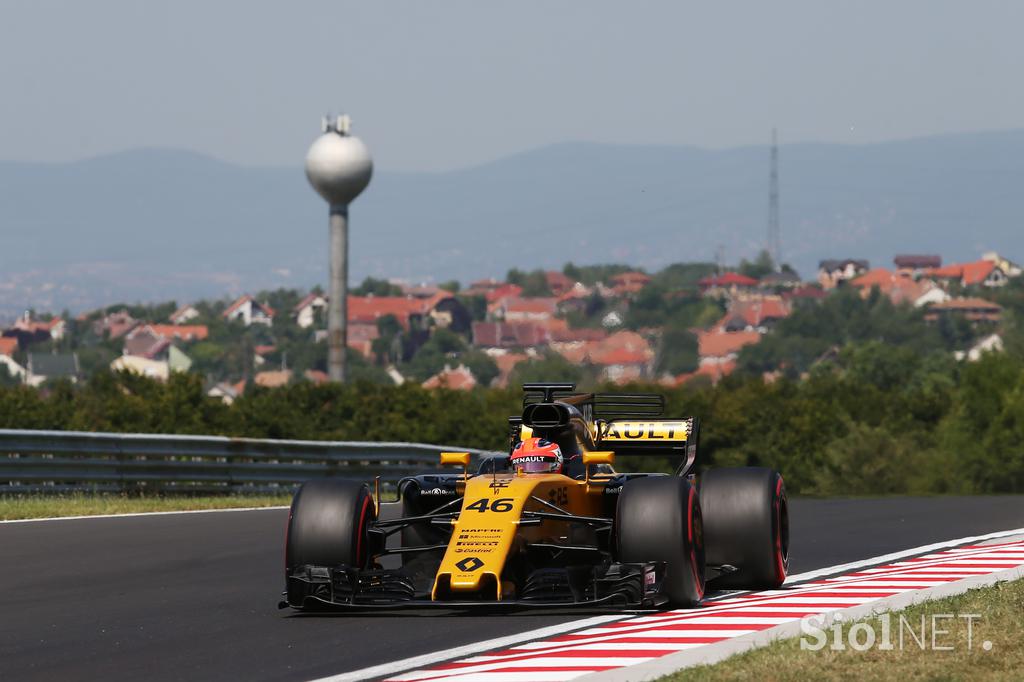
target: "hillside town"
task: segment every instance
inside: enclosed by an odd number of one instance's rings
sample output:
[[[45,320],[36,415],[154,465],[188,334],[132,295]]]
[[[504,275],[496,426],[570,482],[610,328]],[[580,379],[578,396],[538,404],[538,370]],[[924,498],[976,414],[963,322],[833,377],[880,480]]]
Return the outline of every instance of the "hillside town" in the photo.
[[[741,352],[756,345],[797,309],[816,306],[837,292],[856,292],[861,298],[883,297],[897,307],[919,311],[926,323],[967,325],[969,344],[955,350],[957,359],[976,360],[983,352],[1001,350],[1002,307],[992,295],[1021,276],[1021,266],[995,253],[985,253],[977,260],[946,264],[936,255],[897,255],[890,266],[875,267],[860,259],[821,260],[816,276],[805,280],[787,267],[776,268],[765,255],[730,270],[710,264],[677,264],[652,274],[619,266],[567,266],[561,271],[510,272],[504,280],[484,279],[462,288],[456,281],[437,285],[367,279],[349,296],[347,341],[355,378],[464,390],[480,386],[504,387],[531,376],[531,371],[569,374],[582,380],[620,384],[638,381],[678,386],[692,382],[717,383],[737,370]],[[72,316],[28,312],[4,329],[0,341],[0,381],[41,387],[63,379],[74,383],[100,370],[130,372],[164,382],[174,372],[198,372],[207,380],[207,393],[229,403],[254,386],[271,388],[297,382],[326,383],[326,295],[319,289],[308,292],[281,290],[222,301],[151,305],[117,305]],[[763,373],[768,380],[787,368],[779,365]]]

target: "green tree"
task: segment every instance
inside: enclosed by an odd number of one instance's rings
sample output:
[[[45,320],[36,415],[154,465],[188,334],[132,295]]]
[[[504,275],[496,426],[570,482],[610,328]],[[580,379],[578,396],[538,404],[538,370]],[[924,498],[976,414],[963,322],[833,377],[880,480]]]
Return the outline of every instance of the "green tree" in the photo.
[[[519,363],[512,371],[509,381],[509,386],[518,386],[524,383],[537,382],[569,382],[579,384],[583,383],[585,375],[580,367],[571,363],[559,354],[553,352],[549,352],[539,358]]]
[[[635,271],[634,267],[624,264],[606,264],[578,266],[569,261],[563,268],[563,273],[572,280],[581,282],[589,287],[599,283],[608,284],[614,275]]]
[[[352,294],[358,296],[367,296],[371,295],[378,296],[402,296],[402,288],[385,280],[371,277],[366,277],[359,286],[352,290]]]
[[[754,261],[749,261],[742,259],[737,271],[742,275],[756,279],[760,279],[769,274],[775,271],[775,265],[771,256],[767,250],[762,249]]]
[[[696,337],[687,327],[672,325],[664,329],[659,343],[656,362],[656,370],[660,373],[667,373],[673,375],[694,371],[697,367],[699,362],[698,353],[698,346]]]
[[[449,281],[441,282],[438,286],[438,288],[449,292],[454,294],[459,292],[461,287],[459,280],[447,280]]]
[[[551,291],[547,281],[545,270],[537,269],[527,272],[514,268],[509,270],[506,276],[506,282],[520,286],[523,290],[521,295],[524,297],[543,297],[552,296]]]

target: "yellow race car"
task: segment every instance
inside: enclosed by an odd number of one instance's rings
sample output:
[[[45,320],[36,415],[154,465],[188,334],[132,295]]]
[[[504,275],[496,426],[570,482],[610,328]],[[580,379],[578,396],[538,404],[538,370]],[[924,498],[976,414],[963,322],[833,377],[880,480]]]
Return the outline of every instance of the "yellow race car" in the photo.
[[[286,590],[281,606],[302,609],[323,607],[474,606],[599,606],[631,608],[686,607],[701,603],[707,588],[757,589],[778,587],[786,577],[789,553],[788,504],[781,474],[765,468],[708,469],[698,482],[694,474],[699,427],[697,418],[666,419],[662,395],[579,393],[572,384],[526,384],[523,413],[510,419],[509,455],[485,458],[471,475],[469,453],[440,453],[441,465],[459,465],[463,471],[416,475],[400,481],[397,502],[385,502],[365,484],[329,478],[304,483],[291,504],[285,550]],[[675,474],[615,472],[614,460],[636,455],[676,457],[682,462]]]

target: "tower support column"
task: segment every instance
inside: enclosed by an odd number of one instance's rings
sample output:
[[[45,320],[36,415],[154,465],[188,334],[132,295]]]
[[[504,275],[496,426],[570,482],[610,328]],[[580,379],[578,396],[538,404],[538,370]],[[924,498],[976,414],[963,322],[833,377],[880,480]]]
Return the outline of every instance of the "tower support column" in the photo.
[[[328,309],[328,376],[331,381],[345,382],[346,376],[347,328],[348,214],[348,205],[331,205],[330,210],[329,226],[330,260],[330,275]]]

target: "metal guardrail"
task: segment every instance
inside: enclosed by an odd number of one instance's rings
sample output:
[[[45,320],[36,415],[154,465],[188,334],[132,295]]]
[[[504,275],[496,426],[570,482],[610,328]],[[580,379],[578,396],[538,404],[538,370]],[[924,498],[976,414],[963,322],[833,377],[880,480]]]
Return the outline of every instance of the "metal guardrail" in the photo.
[[[469,451],[476,459],[501,453],[472,449],[413,443],[276,440],[209,436],[104,433],[0,429],[0,492],[96,490],[181,492],[259,492],[269,490],[289,490],[302,481],[322,477],[335,477],[369,481],[379,475],[384,483],[395,483],[403,476],[439,468],[438,457],[441,451]]]

